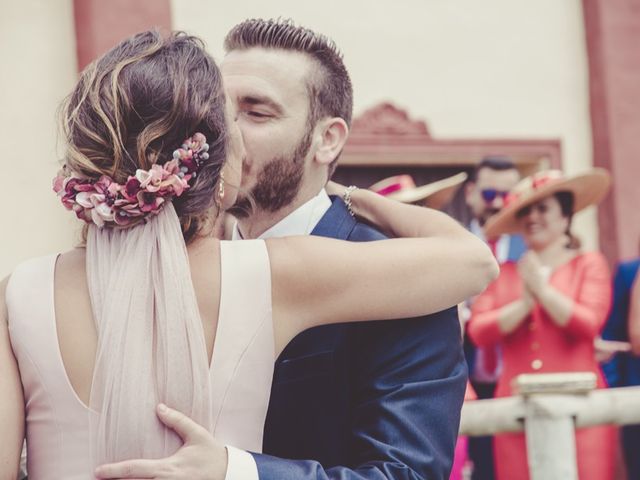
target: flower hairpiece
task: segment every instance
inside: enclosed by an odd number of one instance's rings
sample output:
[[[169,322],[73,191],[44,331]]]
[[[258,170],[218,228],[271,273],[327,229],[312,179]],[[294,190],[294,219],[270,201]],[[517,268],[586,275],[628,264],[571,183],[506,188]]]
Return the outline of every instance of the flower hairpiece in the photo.
[[[125,184],[120,184],[106,174],[97,179],[86,178],[72,173],[65,165],[54,179],[53,188],[66,208],[75,212],[78,218],[88,223],[93,223],[100,227],[107,225],[129,226],[144,217],[159,214],[164,203],[174,197],[178,197],[191,187],[189,181],[195,177],[203,161],[209,158],[206,137],[201,133],[197,133],[184,141],[183,145],[172,153],[174,158],[162,165],[155,164],[148,170],[137,169],[134,176],[129,176]]]

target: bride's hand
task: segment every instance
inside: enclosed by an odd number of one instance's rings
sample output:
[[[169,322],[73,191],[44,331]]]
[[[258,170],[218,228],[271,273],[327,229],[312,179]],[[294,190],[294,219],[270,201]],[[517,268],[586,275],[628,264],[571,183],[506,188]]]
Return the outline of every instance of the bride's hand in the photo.
[[[330,181],[326,184],[325,189],[328,195],[333,196],[339,196],[341,199],[347,187],[338,183],[334,181]]]
[[[99,466],[94,473],[97,479],[113,479],[152,478],[160,480],[224,480],[227,468],[227,455],[226,448],[215,440],[209,432],[182,413],[164,406],[160,405],[157,410],[158,417],[165,425],[175,431],[182,439],[185,444],[173,455],[164,459],[148,460],[143,459],[131,460]]]

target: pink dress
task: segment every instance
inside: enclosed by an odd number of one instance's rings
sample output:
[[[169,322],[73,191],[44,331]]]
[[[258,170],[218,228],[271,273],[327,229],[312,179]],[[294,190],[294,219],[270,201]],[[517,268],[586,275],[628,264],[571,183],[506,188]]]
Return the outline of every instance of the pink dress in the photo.
[[[92,413],[76,395],[65,372],[58,343],[54,307],[54,271],[57,255],[30,260],[20,265],[12,275],[6,292],[11,343],[18,362],[24,391],[26,414],[27,462],[29,480],[80,480],[93,479],[89,448],[89,417]],[[221,242],[221,289],[220,312],[210,370],[212,394],[211,406],[214,420],[214,436],[223,443],[256,452],[261,452],[264,423],[268,406],[275,358],[271,306],[271,285],[269,260],[263,240],[247,240],[238,242]]]

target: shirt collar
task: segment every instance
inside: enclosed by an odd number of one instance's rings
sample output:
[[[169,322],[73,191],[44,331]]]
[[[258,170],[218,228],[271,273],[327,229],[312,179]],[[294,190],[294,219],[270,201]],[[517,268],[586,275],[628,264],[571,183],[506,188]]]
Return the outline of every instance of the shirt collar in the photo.
[[[326,192],[323,188],[317,195],[299,207],[263,233],[258,238],[262,239],[301,235],[309,235],[333,203]],[[233,229],[232,240],[239,240],[243,239],[236,222]]]
[[[484,241],[486,241],[485,235],[482,227],[477,219],[473,218],[470,223],[469,226],[469,230],[476,236]]]

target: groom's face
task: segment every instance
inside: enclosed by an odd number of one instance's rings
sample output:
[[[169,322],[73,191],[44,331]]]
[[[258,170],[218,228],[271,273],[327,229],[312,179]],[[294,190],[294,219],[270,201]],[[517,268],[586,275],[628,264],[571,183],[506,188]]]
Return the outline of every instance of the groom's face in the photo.
[[[221,69],[228,95],[236,104],[238,111],[238,124],[243,135],[246,151],[240,192],[236,206],[231,212],[237,216],[246,215],[250,204],[245,193],[250,193],[258,209],[269,212],[275,212],[292,202],[296,197],[304,178],[306,169],[312,155],[312,127],[308,122],[310,104],[306,77],[311,73],[311,62],[304,54],[281,50],[252,48],[245,50],[234,50],[227,55],[221,65]]]

